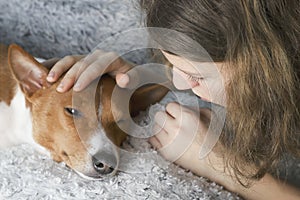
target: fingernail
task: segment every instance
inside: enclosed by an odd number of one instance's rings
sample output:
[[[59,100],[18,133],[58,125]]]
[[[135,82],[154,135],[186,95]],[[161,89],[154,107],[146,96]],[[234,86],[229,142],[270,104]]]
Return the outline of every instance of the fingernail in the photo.
[[[123,86],[126,86],[128,84],[129,80],[128,76],[124,75],[120,78],[119,83],[120,84]]]
[[[59,92],[63,92],[64,84],[61,82],[57,88],[58,93]]]
[[[54,72],[50,72],[47,77],[48,82],[49,81],[52,81],[54,79],[55,73]]]

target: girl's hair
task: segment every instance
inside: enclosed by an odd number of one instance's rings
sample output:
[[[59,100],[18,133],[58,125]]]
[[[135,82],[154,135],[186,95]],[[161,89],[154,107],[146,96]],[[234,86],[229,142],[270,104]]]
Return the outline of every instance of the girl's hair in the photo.
[[[225,85],[227,109],[226,125],[220,139],[221,143],[226,149],[226,163],[234,169],[234,174],[238,181],[246,186],[249,183],[244,180],[255,178],[259,179],[267,173],[272,173],[279,160],[283,159],[286,152],[299,158],[300,154],[300,65],[300,4],[298,0],[171,0],[140,0],[141,7],[146,13],[146,23],[148,27],[159,27],[171,29],[182,33],[199,43],[210,55],[215,62],[226,62],[225,70],[231,79]],[[183,49],[190,54],[196,54],[188,50],[191,45],[188,40],[170,37],[158,41],[162,47],[176,53]],[[249,169],[249,165],[256,165],[255,171]],[[193,55],[189,58],[193,59],[200,55]]]

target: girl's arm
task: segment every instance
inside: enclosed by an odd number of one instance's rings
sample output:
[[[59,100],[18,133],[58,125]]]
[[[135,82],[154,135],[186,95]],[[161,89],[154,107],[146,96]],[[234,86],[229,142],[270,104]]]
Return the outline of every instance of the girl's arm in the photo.
[[[244,188],[244,187],[240,185],[236,187],[235,192],[239,194],[243,197],[247,199],[264,200],[299,200],[300,198],[300,191],[299,187],[298,189],[271,176],[271,175],[268,174],[258,181],[253,183],[253,185],[249,188]]]
[[[238,194],[246,199],[253,200],[300,200],[300,189],[295,187],[275,178],[269,174],[267,174],[261,179],[253,182],[250,188],[246,188],[239,183],[230,175],[228,167],[224,172],[225,167],[222,159],[218,156],[212,151],[209,155],[209,161],[194,159],[190,158],[193,162],[193,168],[188,168],[197,175],[203,176],[223,186],[230,191]],[[184,165],[184,162],[179,164]],[[212,168],[211,163],[213,166]]]
[[[246,188],[241,185],[234,180],[230,176],[220,172],[215,171],[211,174],[212,180],[222,185],[229,190],[238,194],[246,199],[253,200],[300,200],[300,189],[292,186],[271,176],[270,174],[266,174],[263,178],[258,181],[253,182],[250,188]]]

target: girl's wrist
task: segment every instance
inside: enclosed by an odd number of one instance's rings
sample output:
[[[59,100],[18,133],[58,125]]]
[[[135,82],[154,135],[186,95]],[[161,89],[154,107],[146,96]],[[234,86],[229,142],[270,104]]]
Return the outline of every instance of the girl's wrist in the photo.
[[[214,181],[223,186],[228,190],[234,193],[236,193],[240,194],[240,193],[242,190],[241,185],[231,176],[230,175],[223,172],[219,172],[215,175],[214,179],[215,179]]]
[[[300,199],[300,193],[298,189],[272,177],[270,174],[266,174],[262,179],[255,181],[248,187],[247,188],[238,183],[232,184],[232,186],[228,185],[228,182],[223,185],[226,187],[226,188],[233,192],[238,194],[244,198],[246,199],[265,200],[281,199],[298,200]],[[224,185],[227,184],[228,188]]]

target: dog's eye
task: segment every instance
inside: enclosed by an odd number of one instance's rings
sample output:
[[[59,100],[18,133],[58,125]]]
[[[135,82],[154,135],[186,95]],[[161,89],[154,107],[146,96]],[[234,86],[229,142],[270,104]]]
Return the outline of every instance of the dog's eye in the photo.
[[[67,114],[72,116],[75,117],[81,117],[82,116],[80,112],[81,111],[79,111],[76,109],[68,107],[65,107],[64,109]]]

